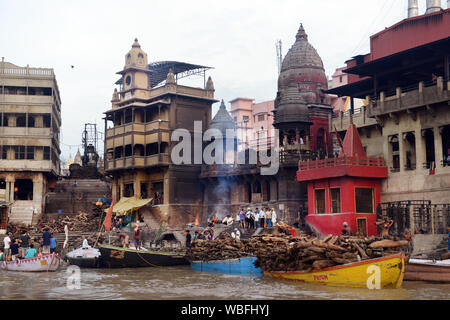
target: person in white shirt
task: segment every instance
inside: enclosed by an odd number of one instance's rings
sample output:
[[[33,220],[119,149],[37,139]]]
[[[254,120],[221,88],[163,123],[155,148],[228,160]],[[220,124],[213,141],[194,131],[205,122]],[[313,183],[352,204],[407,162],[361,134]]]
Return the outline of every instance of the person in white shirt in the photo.
[[[11,234],[8,234],[4,239],[4,253],[3,257],[5,261],[7,261],[10,254],[11,237],[10,239],[9,235]]]
[[[83,237],[82,248],[85,249],[90,248],[88,241],[84,235]]]
[[[259,219],[259,225],[261,228],[265,228],[265,220],[266,216],[265,213],[265,209],[261,209]]]
[[[277,216],[274,208],[272,208],[272,225],[275,225],[277,220]]]
[[[252,212],[250,208],[248,208],[246,215],[246,227],[248,230],[251,226],[251,220]]]
[[[268,228],[269,228],[273,227],[272,222],[272,211],[267,208],[265,216],[266,218],[266,223]]]
[[[259,211],[257,210],[254,215],[255,228],[257,229],[259,227],[259,223],[260,215]]]

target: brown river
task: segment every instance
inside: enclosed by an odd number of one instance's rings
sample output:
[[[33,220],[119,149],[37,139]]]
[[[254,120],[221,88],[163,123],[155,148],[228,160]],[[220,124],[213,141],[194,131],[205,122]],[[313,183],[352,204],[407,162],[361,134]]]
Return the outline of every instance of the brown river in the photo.
[[[393,289],[375,290],[333,287],[246,276],[202,273],[197,271],[192,271],[188,265],[180,267],[127,269],[80,269],[79,277],[71,273],[64,267],[57,272],[41,273],[23,273],[7,271],[0,271],[0,300],[31,299],[54,300],[62,299],[89,300],[132,299],[165,300],[316,300],[338,300],[342,299],[375,300],[450,300],[450,284],[431,284],[420,282],[403,282],[402,289]]]

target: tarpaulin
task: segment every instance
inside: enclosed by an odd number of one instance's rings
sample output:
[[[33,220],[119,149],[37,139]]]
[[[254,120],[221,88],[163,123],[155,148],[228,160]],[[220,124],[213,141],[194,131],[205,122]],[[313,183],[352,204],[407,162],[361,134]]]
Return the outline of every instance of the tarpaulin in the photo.
[[[113,207],[113,213],[117,216],[121,216],[126,215],[136,210],[137,210],[146,205],[152,201],[152,199],[138,199],[135,197],[129,197],[131,198],[122,197],[119,202],[115,203]],[[106,209],[103,211],[108,212],[109,209]]]

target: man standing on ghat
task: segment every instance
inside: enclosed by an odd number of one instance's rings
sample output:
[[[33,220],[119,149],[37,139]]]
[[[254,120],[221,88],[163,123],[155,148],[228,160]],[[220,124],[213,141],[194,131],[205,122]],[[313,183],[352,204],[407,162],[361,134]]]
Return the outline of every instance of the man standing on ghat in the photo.
[[[44,231],[45,231],[42,236],[43,242],[43,248],[42,253],[46,254],[50,253],[50,249],[51,241],[52,236],[47,227]]]
[[[3,260],[6,261],[8,260],[10,252],[11,239],[10,237],[11,233],[9,233],[4,239],[4,249]]]

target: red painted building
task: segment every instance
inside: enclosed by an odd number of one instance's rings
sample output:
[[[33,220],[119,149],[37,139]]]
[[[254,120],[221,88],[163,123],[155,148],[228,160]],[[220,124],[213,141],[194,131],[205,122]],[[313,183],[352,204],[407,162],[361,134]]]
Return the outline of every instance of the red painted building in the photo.
[[[343,228],[343,223],[347,222],[353,233],[372,236],[377,234],[376,219],[376,209],[380,201],[380,187],[381,179],[388,177],[388,171],[383,158],[370,158],[366,155],[355,125],[349,125],[343,144],[343,150],[337,158],[304,162],[300,162],[297,174],[297,180],[301,182],[307,182],[308,196],[308,215],[305,222],[322,234],[340,235]]]

